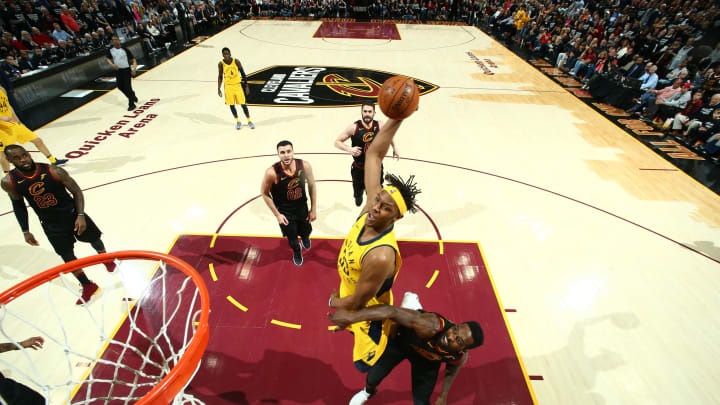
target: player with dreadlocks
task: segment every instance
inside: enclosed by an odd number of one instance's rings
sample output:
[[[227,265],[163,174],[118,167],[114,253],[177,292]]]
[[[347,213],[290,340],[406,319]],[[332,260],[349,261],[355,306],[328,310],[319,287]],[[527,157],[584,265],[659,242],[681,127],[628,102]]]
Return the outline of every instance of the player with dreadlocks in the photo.
[[[396,278],[402,262],[394,232],[394,225],[407,211],[417,212],[415,197],[421,192],[414,183],[414,176],[410,176],[407,181],[399,177],[388,174],[385,179],[388,185],[382,188],[380,182],[383,159],[402,121],[389,119],[376,136],[366,153],[364,178],[367,195],[367,202],[360,215],[345,239],[340,251],[337,264],[338,272],[341,279],[339,293],[334,291],[330,298],[329,307],[352,311],[379,304],[393,305],[393,297],[391,288]],[[353,362],[361,372],[367,372],[378,360],[387,346],[392,320],[384,320],[359,322],[351,325],[349,329],[354,335]]]

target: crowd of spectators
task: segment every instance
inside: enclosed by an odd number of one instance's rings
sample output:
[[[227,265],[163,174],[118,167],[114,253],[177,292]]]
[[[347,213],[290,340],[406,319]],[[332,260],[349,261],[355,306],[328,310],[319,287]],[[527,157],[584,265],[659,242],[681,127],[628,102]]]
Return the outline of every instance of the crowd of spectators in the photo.
[[[240,9],[229,2],[201,0],[192,2],[156,0],[143,1],[101,0],[0,0],[0,52],[2,69],[11,80],[27,73],[105,49],[110,46],[112,36],[118,34],[124,39],[138,37],[143,39],[145,49],[150,52],[161,52],[177,40],[173,26],[180,25],[186,40],[192,30],[199,35],[214,26],[224,22]]]
[[[591,1],[579,0],[564,3],[550,0],[511,1],[491,0],[484,6],[482,23],[496,35],[535,58],[541,58],[580,81],[592,96],[600,95],[607,101],[676,138],[705,156],[720,157],[720,45],[716,36],[720,22],[720,10],[713,0],[680,1],[638,0]],[[618,93],[632,96],[618,98]]]

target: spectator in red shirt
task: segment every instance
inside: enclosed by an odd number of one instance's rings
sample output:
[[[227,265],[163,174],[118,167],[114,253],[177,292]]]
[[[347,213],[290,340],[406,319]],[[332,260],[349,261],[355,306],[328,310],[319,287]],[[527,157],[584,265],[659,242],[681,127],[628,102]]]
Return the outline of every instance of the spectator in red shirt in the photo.
[[[21,42],[14,38],[12,34],[11,33],[7,31],[3,33],[3,39],[12,47],[18,50],[27,50],[27,46],[26,48]]]
[[[62,6],[62,11],[60,17],[63,24],[67,30],[75,34],[79,32],[79,26],[77,22],[71,17],[67,6]]]
[[[570,74],[574,76],[578,75],[579,71],[583,68],[594,63],[597,58],[594,47],[588,46],[578,59],[574,67],[572,72]]]
[[[39,46],[43,46],[44,43],[47,42],[51,43],[53,45],[57,45],[57,43],[51,38],[45,34],[40,31],[37,27],[33,27],[32,30],[32,38]]]

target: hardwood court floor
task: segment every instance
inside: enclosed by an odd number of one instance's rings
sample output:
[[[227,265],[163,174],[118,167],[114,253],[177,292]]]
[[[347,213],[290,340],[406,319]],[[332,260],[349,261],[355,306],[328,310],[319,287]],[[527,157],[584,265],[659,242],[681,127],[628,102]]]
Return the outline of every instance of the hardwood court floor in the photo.
[[[720,203],[717,196],[675,168],[474,27],[397,25],[402,41],[312,38],[320,22],[243,21],[137,78],[135,88],[146,110],[126,117],[124,96],[115,90],[38,131],[53,151],[78,152],[66,168],[85,190],[87,211],[105,232],[103,238],[109,250],[134,249],[166,251],[179,233],[212,233],[278,236],[276,222],[257,195],[263,170],[274,162],[275,143],[286,138],[294,143],[297,156],[312,162],[318,182],[318,218],[313,235],[320,237],[343,237],[357,215],[349,183],[329,180],[349,180],[350,157],[332,147],[340,130],[359,118],[359,108],[249,107],[257,129],[235,131],[233,119],[215,90],[220,49],[228,45],[250,74],[273,66],[349,67],[408,75],[440,87],[420,98],[420,110],[403,124],[396,138],[402,160],[385,162],[386,171],[416,178],[423,191],[418,200],[426,215],[408,215],[395,226],[400,239],[479,241],[504,307],[519,350],[529,375],[543,378],[530,382],[539,404],[659,404],[716,403],[720,398],[717,387],[720,320],[708,312],[719,305]],[[32,217],[31,226],[42,246],[25,246],[7,199],[0,208],[0,289],[60,262]],[[51,365],[62,356],[51,346],[30,356]],[[468,393],[467,380],[458,376],[457,393]],[[472,403],[497,403],[476,391]],[[435,312],[455,312],[448,303],[438,302]],[[78,256],[93,253],[88,245],[77,245]],[[58,306],[70,315],[77,311],[70,302]],[[18,352],[4,354],[3,361],[21,360]],[[102,279],[101,269],[89,269],[90,278]],[[392,394],[388,403],[409,403]],[[91,339],[76,330],[73,340]],[[104,131],[113,131],[100,141],[92,141]],[[253,83],[253,91],[263,88],[268,83]],[[296,272],[310,271],[310,260]],[[329,365],[342,368],[340,357]],[[331,403],[316,397],[312,403]],[[332,270],[325,277],[337,281]]]

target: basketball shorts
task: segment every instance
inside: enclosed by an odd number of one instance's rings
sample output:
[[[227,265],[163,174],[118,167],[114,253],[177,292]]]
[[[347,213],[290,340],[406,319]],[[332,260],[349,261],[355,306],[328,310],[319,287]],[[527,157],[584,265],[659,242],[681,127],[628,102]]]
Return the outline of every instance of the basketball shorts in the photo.
[[[242,83],[234,85],[225,85],[225,99],[226,105],[246,104],[245,95]]]
[[[30,130],[25,126],[21,124],[11,123],[0,121],[0,152],[4,151],[4,150],[7,145],[11,145],[17,143],[23,144],[38,138],[36,134]]]
[[[353,358],[354,364],[357,369],[362,372],[367,372],[378,360],[383,354],[387,346],[392,324],[391,320],[387,319],[382,321],[368,321],[352,324],[349,328],[354,337]]]
[[[62,257],[66,257],[72,254],[75,241],[89,242],[93,242],[100,238],[102,233],[95,223],[87,214],[85,215],[86,225],[86,229],[81,235],[77,235],[74,230],[74,226],[76,217],[74,214],[69,214],[65,219],[58,221],[41,221],[43,229],[49,241],[53,247],[56,253]]]
[[[282,235],[290,239],[297,239],[298,236],[304,237],[310,235],[312,231],[312,225],[307,219],[309,211],[305,202],[294,209],[290,210],[282,208],[279,208],[279,212],[284,215],[285,215],[288,221],[288,225],[280,225]]]
[[[5,378],[0,372],[0,395],[4,401],[10,405],[18,404],[27,405],[45,405],[46,402],[43,396],[30,388],[10,378]]]

